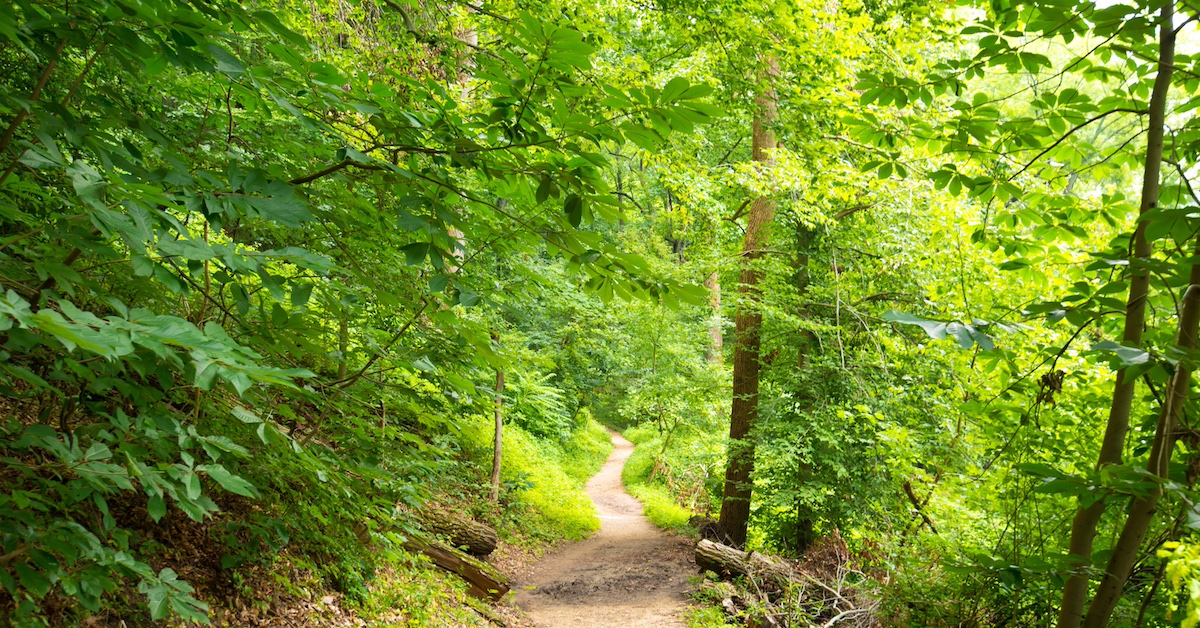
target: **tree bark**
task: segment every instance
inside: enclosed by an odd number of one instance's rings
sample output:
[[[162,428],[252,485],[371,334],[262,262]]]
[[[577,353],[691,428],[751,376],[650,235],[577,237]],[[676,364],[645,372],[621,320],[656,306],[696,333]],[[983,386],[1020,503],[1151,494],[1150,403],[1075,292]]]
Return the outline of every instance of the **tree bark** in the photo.
[[[1129,513],[1089,610],[1083,621],[1084,628],[1102,628],[1107,626],[1112,612],[1121,595],[1131,570],[1139,556],[1142,542],[1155,513],[1162,494],[1162,486],[1156,483],[1145,495],[1134,498]],[[1174,431],[1188,398],[1191,387],[1192,364],[1189,359],[1182,359],[1176,366],[1160,410],[1155,434],[1146,468],[1160,479],[1166,480],[1175,441]],[[1197,331],[1200,324],[1200,263],[1194,263],[1190,271],[1189,284],[1182,301],[1178,327],[1178,346],[1188,352],[1197,348]],[[1200,240],[1198,240],[1195,254],[1200,256]]]
[[[766,582],[780,589],[785,589],[792,583],[798,580],[795,571],[789,563],[779,558],[753,552],[744,552],[735,548],[702,538],[694,548],[694,558],[697,566],[727,578],[743,576],[752,576],[761,581]]]
[[[1162,487],[1157,484],[1144,495],[1134,499],[1130,511],[1091,606],[1083,622],[1084,628],[1101,628],[1107,625],[1112,611],[1120,597],[1129,574],[1139,555],[1142,541],[1155,513],[1162,494]],[[1160,410],[1155,436],[1146,469],[1164,480],[1168,474],[1171,454],[1175,441],[1173,432],[1190,392],[1192,369],[1186,361],[1181,361],[1170,381],[1167,396]],[[1183,312],[1180,318],[1180,338],[1179,345],[1187,349],[1196,349],[1196,326],[1200,319],[1200,263],[1193,266],[1189,288],[1184,296]]]
[[[507,578],[493,567],[439,541],[411,535],[404,547],[410,551],[421,552],[430,558],[434,564],[462,578],[468,585],[468,593],[478,599],[498,601],[510,590]]]
[[[1146,223],[1139,218],[1158,206],[1166,107],[1174,64],[1175,38],[1173,20],[1173,4],[1167,3],[1160,10],[1159,63],[1149,105],[1148,137],[1138,221],[1133,236],[1134,263],[1130,267],[1130,284],[1121,344],[1132,347],[1141,346],[1149,284],[1148,271],[1137,261],[1150,259],[1152,248],[1145,235]],[[1093,544],[1097,526],[1105,510],[1104,500],[1099,500],[1087,507],[1078,509],[1072,524],[1068,554],[1078,566],[1066,581],[1057,624],[1058,628],[1077,628],[1083,618],[1083,611],[1088,589]],[[1135,392],[1136,378],[1127,377],[1127,368],[1121,368],[1115,375],[1113,397],[1096,469],[1113,464],[1120,464]]]
[[[483,557],[492,553],[498,544],[498,534],[494,529],[465,516],[461,516],[441,510],[431,510],[420,514],[420,518],[426,529],[447,539],[453,547],[464,548],[472,556]]]
[[[490,499],[494,503],[498,503],[499,494],[502,456],[502,396],[504,384],[504,374],[502,370],[496,369],[494,427],[494,443]]]
[[[761,312],[759,308],[761,272],[755,268],[754,262],[760,258],[768,238],[768,228],[773,219],[775,204],[769,197],[761,197],[754,200],[749,211],[744,239],[734,340],[732,401],[725,481],[719,520],[737,546],[743,546],[746,539],[750,508],[755,449],[751,433],[757,420],[759,389]],[[773,83],[779,72],[777,59],[767,61],[765,86],[756,99],[757,110],[754,117],[752,160],[768,168],[775,162],[771,152],[777,144],[773,128],[777,119],[777,103]]]

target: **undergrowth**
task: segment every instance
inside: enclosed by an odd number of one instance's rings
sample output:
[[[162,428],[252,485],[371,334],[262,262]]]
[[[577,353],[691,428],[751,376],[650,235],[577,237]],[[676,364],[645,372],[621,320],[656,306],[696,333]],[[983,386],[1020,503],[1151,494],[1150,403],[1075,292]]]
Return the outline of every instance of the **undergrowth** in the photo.
[[[667,463],[663,459],[662,439],[651,425],[645,424],[627,429],[624,436],[637,446],[622,470],[622,480],[628,492],[642,502],[646,516],[658,527],[670,530],[681,531],[687,528],[692,511],[680,504],[667,481],[667,477],[662,471]],[[659,462],[656,472],[656,458]]]
[[[422,556],[409,555],[398,559],[383,569],[370,587],[371,593],[361,604],[359,617],[372,626],[386,627],[415,626],[483,626],[488,624],[481,616],[473,611],[461,580],[433,566]]]
[[[506,516],[500,531],[514,534],[518,529],[527,541],[536,543],[564,539],[580,539],[599,528],[599,520],[594,506],[582,489],[586,481],[602,464],[612,447],[606,431],[584,410],[580,410],[577,430],[567,442],[536,439],[517,426],[509,425],[504,426],[501,481],[503,486],[502,498],[517,508],[505,508]],[[479,416],[469,417],[463,428],[464,447],[471,457],[490,469],[493,429],[492,420]]]

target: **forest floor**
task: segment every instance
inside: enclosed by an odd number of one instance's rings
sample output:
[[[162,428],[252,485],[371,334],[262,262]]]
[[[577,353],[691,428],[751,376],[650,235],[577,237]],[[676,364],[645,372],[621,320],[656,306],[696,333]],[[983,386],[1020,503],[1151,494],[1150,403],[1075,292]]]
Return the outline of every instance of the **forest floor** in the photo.
[[[642,505],[625,491],[620,477],[624,463],[633,451],[634,445],[613,431],[614,450],[601,469],[587,484],[586,491],[596,505],[601,523],[600,531],[586,540],[568,545],[539,561],[518,579],[516,602],[538,628],[561,628],[565,627],[682,628],[689,577],[697,572],[692,556],[691,541],[659,530],[643,514]]]

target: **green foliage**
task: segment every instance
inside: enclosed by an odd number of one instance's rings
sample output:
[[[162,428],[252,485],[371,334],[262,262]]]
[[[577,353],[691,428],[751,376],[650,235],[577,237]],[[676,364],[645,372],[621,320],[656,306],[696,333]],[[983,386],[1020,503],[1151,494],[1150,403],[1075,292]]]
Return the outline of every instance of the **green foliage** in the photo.
[[[562,445],[563,453],[562,459],[564,471],[577,483],[585,484],[594,475],[598,472],[613,449],[612,441],[607,429],[591,417],[590,411],[585,408],[579,411],[581,416],[575,419],[583,425]]]
[[[1157,551],[1158,557],[1166,561],[1165,572],[1167,581],[1173,591],[1180,595],[1186,603],[1181,624],[1182,628],[1192,628],[1200,624],[1200,548],[1190,543],[1167,542]],[[1172,603],[1171,610],[1178,610],[1178,606]]]
[[[523,525],[534,539],[580,538],[598,525],[581,488],[610,448],[600,421],[622,428],[639,445],[622,477],[656,523],[672,529],[719,506],[730,395],[731,320],[761,316],[752,543],[777,552],[800,553],[814,535],[838,532],[889,579],[887,612],[911,624],[1029,623],[1054,613],[1059,585],[1079,565],[1101,573],[1130,499],[1164,491],[1149,538],[1179,539],[1196,527],[1197,431],[1190,401],[1179,428],[1160,435],[1156,418],[1170,380],[1197,359],[1178,333],[1196,242],[1197,70],[1186,42],[1172,65],[1158,201],[1138,212],[1143,130],[1157,77],[1156,4],[981,3],[952,10],[932,2],[823,2],[486,5],[378,0],[348,3],[31,2],[7,1],[0,12],[0,472],[0,612],[25,625],[67,624],[120,607],[147,621],[206,621],[208,592],[293,561],[382,621],[390,604],[440,609],[394,621],[459,621],[452,585],[399,558],[397,543],[426,499],[452,500],[510,533]],[[1119,464],[1095,465],[1117,370],[1137,386]],[[484,502],[497,371],[504,374],[505,455],[501,506]],[[746,141],[774,66],[778,145],[765,166]],[[744,209],[758,197],[777,207],[764,254],[743,264]],[[1167,593],[1135,577],[1117,619],[1162,621]],[[1068,556],[1067,535],[1076,506],[1104,505],[1093,556]],[[1146,277],[1148,314],[1140,342],[1124,338],[1131,285]],[[1166,578],[1176,587],[1192,586],[1190,544],[1173,548]],[[1172,470],[1159,479],[1145,472],[1152,441],[1166,437]],[[1179,41],[1195,37],[1194,10],[1180,7]],[[162,551],[178,535],[193,540],[194,556]],[[188,561],[217,565],[187,583]],[[763,293],[752,299],[738,284],[752,277]]]
[[[574,448],[568,453],[554,441],[540,441],[515,426],[505,426],[501,478],[504,488],[502,495],[508,500],[526,505],[530,509],[520,515],[520,529],[527,534],[543,540],[580,539],[600,527],[594,506],[582,489],[590,471],[601,464],[609,452],[595,436],[602,431],[593,421],[583,431],[581,440],[588,444]],[[493,427],[490,420],[478,416],[465,419],[463,430],[464,443],[475,449],[474,458],[490,460]]]
[[[694,511],[679,504],[678,486],[672,486],[660,471],[663,467],[662,456],[662,438],[656,437],[650,423],[626,431],[625,436],[637,446],[622,468],[622,481],[628,492],[642,502],[645,515],[660,528],[682,532],[687,528]]]
[[[153,617],[202,621],[206,606],[152,553],[159,525],[135,535],[141,512],[157,525],[184,516],[194,532],[225,547],[219,581],[238,565],[260,563],[284,546],[330,557],[320,568],[332,584],[360,598],[375,566],[349,531],[363,525],[389,544],[388,530],[408,524],[397,512],[419,505],[429,488],[462,482],[451,418],[478,401],[477,380],[512,357],[491,342],[491,320],[470,310],[491,301],[516,274],[491,267],[491,258],[544,257],[564,278],[533,285],[583,285],[601,297],[696,300],[703,292],[674,277],[653,277],[645,263],[593,228],[622,216],[606,176],[608,147],[631,141],[647,150],[718,115],[704,86],[679,78],[654,87],[604,88],[592,77],[596,37],[573,28],[563,15],[463,13],[446,18],[407,3],[371,2],[338,12],[283,1],[249,8],[233,2],[130,5],[91,0],[64,6],[11,1],[0,14],[0,120],[0,277],[0,370],[4,371],[0,474],[11,489],[0,504],[1,609],[29,622],[77,619],[140,591]],[[579,405],[552,383],[551,370],[514,368],[515,420],[540,435],[569,440]],[[566,477],[530,462],[531,499],[572,537],[595,525],[578,497],[562,500],[551,487]],[[486,53],[475,54],[452,33],[483,29],[495,36]],[[533,462],[544,456],[530,440],[523,445]],[[529,302],[531,286],[507,294]]]
[[[724,610],[718,606],[713,605],[690,608],[686,617],[686,621],[688,628],[721,628],[727,625],[726,620],[726,614]],[[719,604],[719,600],[713,600],[709,603],[715,602]]]
[[[466,626],[487,625],[480,615],[471,610],[464,585],[459,579],[432,565],[421,556],[406,556],[383,568],[371,587],[371,591],[360,608],[362,618],[374,626],[388,627],[445,625]]]

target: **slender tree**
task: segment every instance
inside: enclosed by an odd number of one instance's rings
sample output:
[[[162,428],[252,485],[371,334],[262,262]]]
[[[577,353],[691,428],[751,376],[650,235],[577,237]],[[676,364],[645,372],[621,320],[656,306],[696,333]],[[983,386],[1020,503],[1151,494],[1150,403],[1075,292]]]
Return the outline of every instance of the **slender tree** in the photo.
[[[493,503],[498,503],[499,496],[502,455],[503,403],[504,374],[503,370],[496,369],[495,390],[494,431],[494,443],[490,498]]]
[[[1147,144],[1138,221],[1133,236],[1133,255],[1138,260],[1149,260],[1153,249],[1146,236],[1147,222],[1139,218],[1158,206],[1166,107],[1174,64],[1175,38],[1172,3],[1166,3],[1160,11],[1160,34],[1158,67],[1149,105]],[[1097,462],[1097,468],[1120,463],[1135,393],[1136,377],[1129,377],[1127,368],[1122,368],[1115,374],[1113,394],[1104,436]],[[1132,264],[1122,341],[1125,346],[1136,347],[1141,344],[1145,324],[1149,277],[1145,264]],[[1081,568],[1090,565],[1096,528],[1105,508],[1105,500],[1097,500],[1093,504],[1079,509],[1072,523],[1069,554]],[[1076,628],[1082,619],[1089,579],[1087,570],[1080,568],[1073,572],[1065,585],[1058,621],[1059,628]]]

